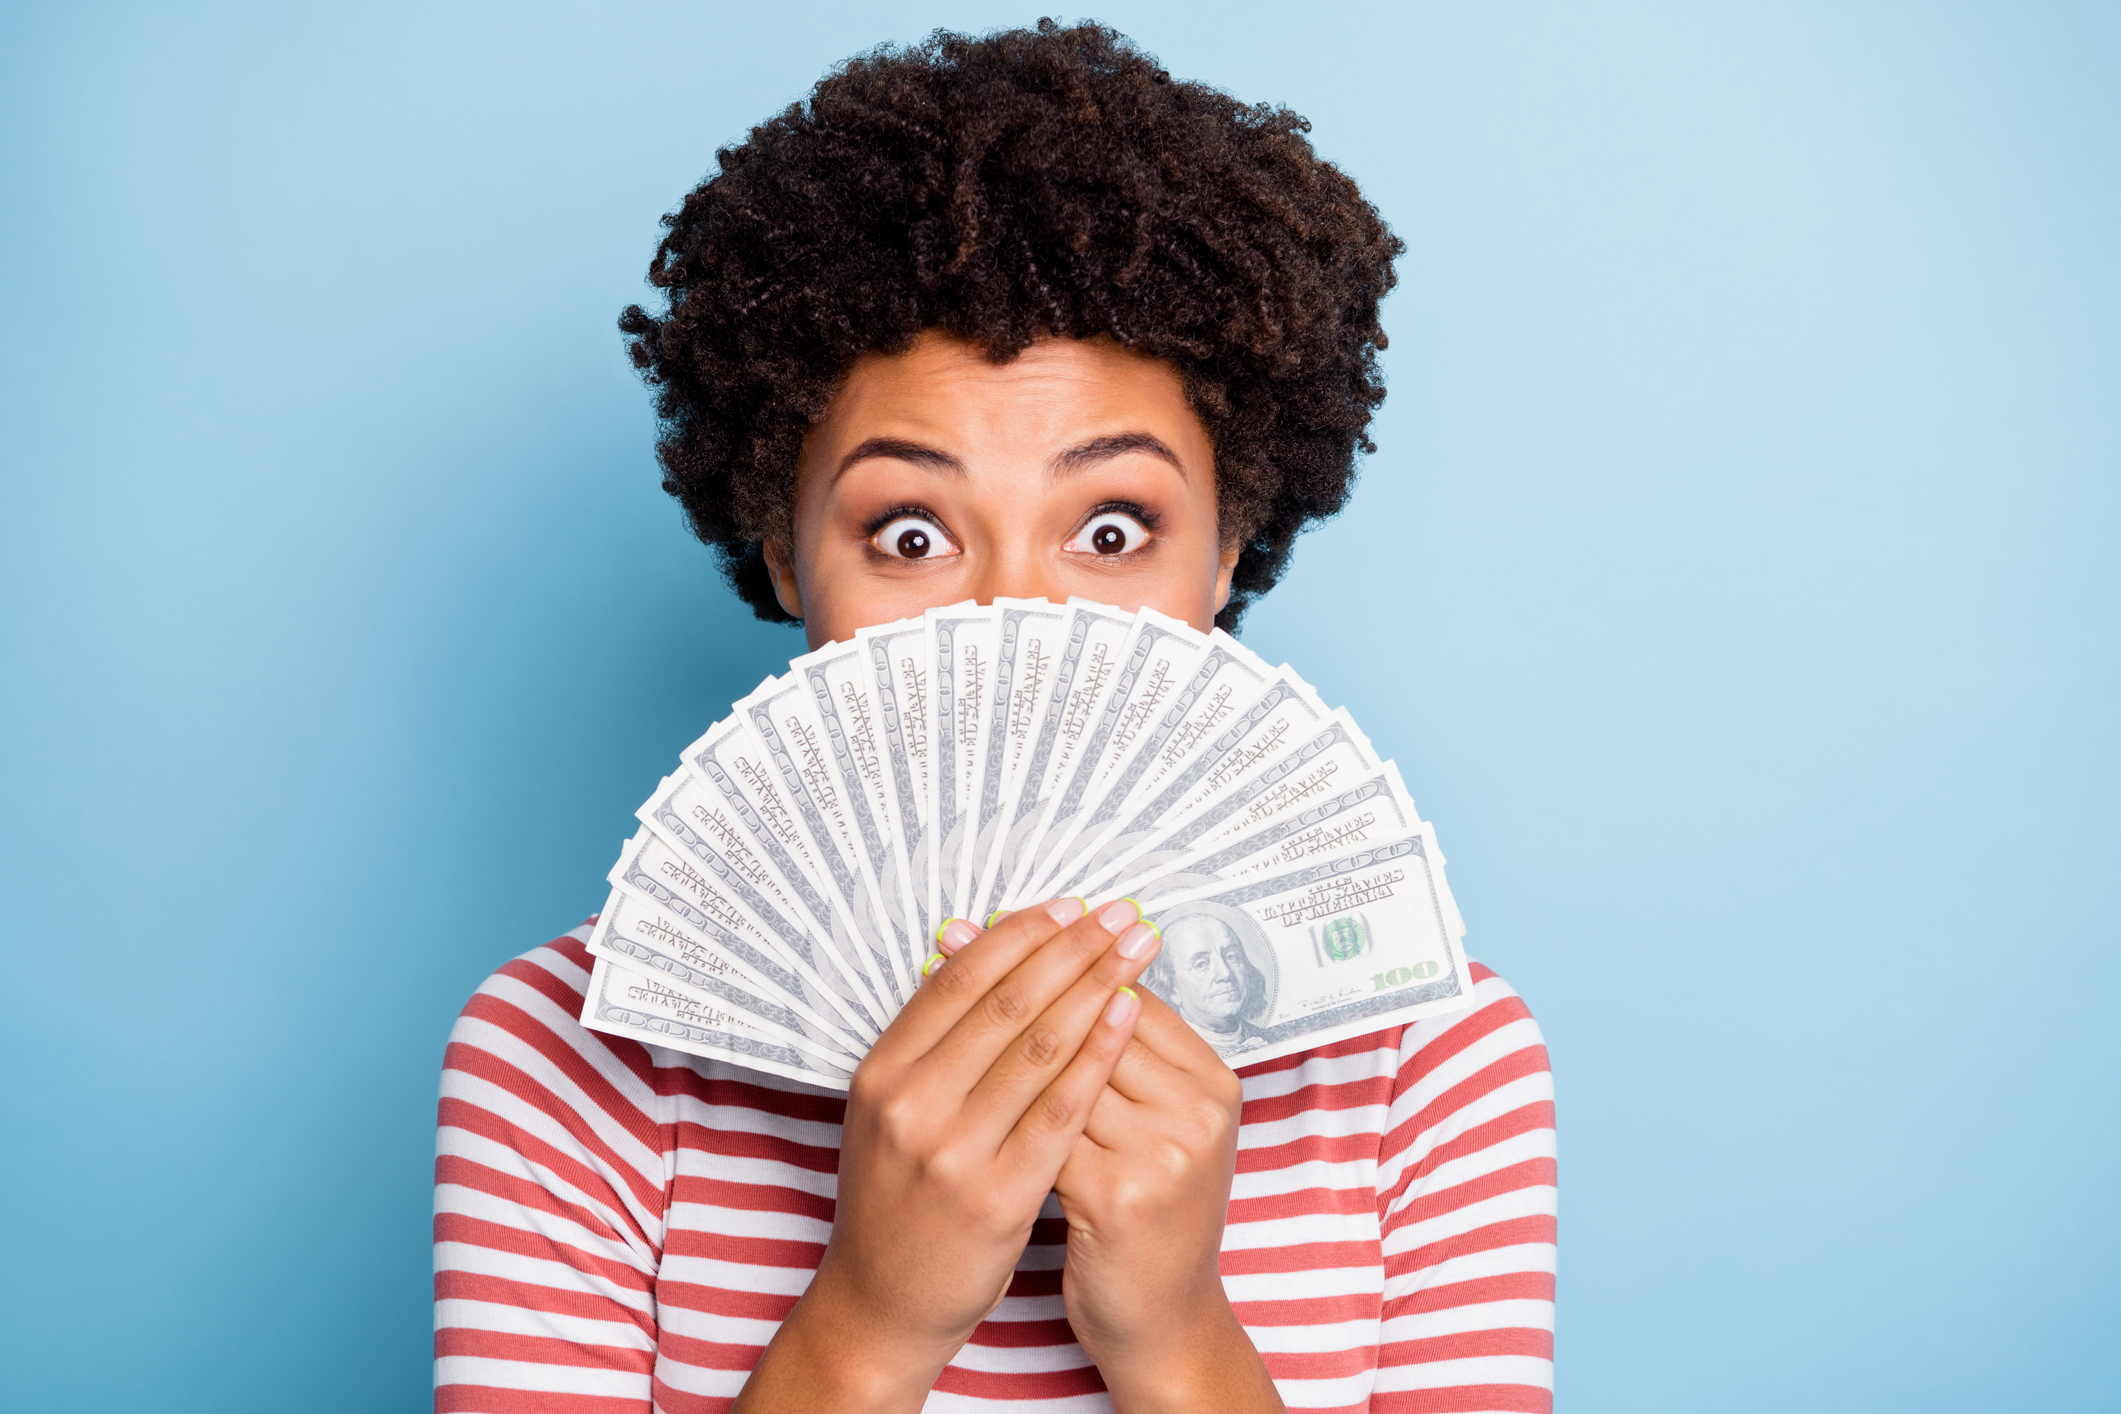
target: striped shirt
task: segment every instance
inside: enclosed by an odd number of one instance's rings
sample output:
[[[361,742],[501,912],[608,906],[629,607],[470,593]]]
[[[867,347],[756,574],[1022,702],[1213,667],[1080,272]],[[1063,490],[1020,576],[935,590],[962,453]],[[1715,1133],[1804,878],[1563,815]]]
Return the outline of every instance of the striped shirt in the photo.
[[[703,1414],[728,1408],[767,1343],[813,1275],[833,1220],[842,1096],[585,1029],[577,1020],[590,967],[586,926],[509,963],[478,989],[451,1033],[441,1088],[435,1192],[436,1410],[507,1414]],[[1475,963],[1475,1009],[1243,1068],[1242,1128],[1220,1265],[1228,1296],[1291,1410],[1550,1411],[1556,1186],[1551,1072],[1537,1024],[1507,983]],[[1066,1229],[1050,1196],[1003,1302],[940,1376],[926,1408],[1073,1414],[1112,1407],[1096,1368],[1072,1338],[1059,1291]]]

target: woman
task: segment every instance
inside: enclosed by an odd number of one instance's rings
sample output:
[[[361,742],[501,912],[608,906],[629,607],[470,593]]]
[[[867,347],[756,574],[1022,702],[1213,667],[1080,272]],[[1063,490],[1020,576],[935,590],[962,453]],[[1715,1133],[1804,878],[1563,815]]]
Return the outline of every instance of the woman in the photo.
[[[946,923],[931,976],[863,1063],[846,1100],[581,1028],[585,928],[508,964],[479,991],[453,1033],[444,1079],[436,1185],[438,1410],[891,1410],[936,1408],[1524,1410],[1549,1408],[1554,1196],[1551,1091],[1537,1028],[1504,983],[1477,967],[1476,1009],[1234,1072],[1173,1010],[1134,983],[1164,944],[1131,903],[1061,899],[992,921]],[[761,617],[801,621],[812,646],[964,598],[1080,596],[1226,628],[1281,574],[1297,531],[1341,506],[1381,388],[1377,312],[1400,247],[1348,179],[1311,153],[1300,119],[1178,83],[1109,30],[1040,28],[863,56],[732,150],[672,217],[650,274],[669,308],[623,315],[636,361],[659,391],[665,483]]]

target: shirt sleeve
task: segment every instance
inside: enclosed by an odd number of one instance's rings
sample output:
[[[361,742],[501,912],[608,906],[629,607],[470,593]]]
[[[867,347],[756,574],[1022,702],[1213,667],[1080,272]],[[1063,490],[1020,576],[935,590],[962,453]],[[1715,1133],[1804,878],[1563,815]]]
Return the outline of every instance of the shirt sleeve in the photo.
[[[669,1136],[657,1121],[658,1103],[647,1053],[640,1045],[591,1033],[577,1019],[591,964],[580,936],[569,935],[510,962],[478,989],[452,1030],[441,1081],[434,1196],[435,1409],[442,1414],[649,1414],[658,1329],[654,1288],[663,1242]]]
[[[1475,963],[1475,1009],[1406,1028],[1382,1147],[1378,1183],[1384,1262],[1383,1317],[1373,1407],[1380,1414],[1482,1414],[1492,1411],[1551,1411],[1557,1189],[1553,1094],[1548,1056],[1536,1023],[1522,1000],[1499,976]]]

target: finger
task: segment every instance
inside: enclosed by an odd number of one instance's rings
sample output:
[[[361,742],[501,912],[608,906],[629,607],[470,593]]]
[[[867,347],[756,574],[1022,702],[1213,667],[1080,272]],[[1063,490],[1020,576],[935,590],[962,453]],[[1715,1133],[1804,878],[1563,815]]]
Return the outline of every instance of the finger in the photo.
[[[950,919],[937,931],[936,940],[937,956],[930,959],[927,970],[931,972],[941,964],[939,960],[953,955],[971,941],[995,926],[996,922],[1008,916],[1013,910],[998,909],[991,913],[984,924],[976,924],[964,919]]]
[[[1142,1014],[1132,1041],[1115,1068],[1111,1087],[1129,1099],[1143,1104],[1198,1088],[1197,1077],[1227,1073],[1228,1068],[1219,1055],[1169,1006],[1144,989],[1142,997]]]
[[[937,930],[936,939],[937,954],[943,958],[953,955],[988,929],[964,919],[953,918],[948,920]],[[930,971],[939,964],[935,958],[931,958],[928,965]],[[993,926],[991,918],[987,927]]]
[[[1141,1135],[1155,1133],[1155,1106],[1129,1097],[1109,1081],[1095,1102],[1077,1147],[1079,1155],[1088,1163],[1101,1155],[1128,1149],[1131,1141],[1138,1143]],[[1138,1025],[1134,1044],[1138,1044]]]
[[[1121,900],[1060,929],[962,1011],[948,1032],[934,1043],[918,1064],[937,1071],[928,1082],[959,1094],[968,1093],[1006,1051],[1022,1037],[1047,1010],[1112,950],[1118,936],[1138,924],[1139,912],[1132,900]],[[1005,919],[985,937],[970,944],[934,974],[926,985],[964,985],[961,978],[976,975],[969,966],[958,980],[950,975],[980,953],[983,965],[988,939],[999,939],[1018,919]],[[1073,1046],[1057,1058],[1064,1063]]]
[[[1135,1161],[1124,1144],[1109,1142],[1113,1134],[1126,1134],[1112,1107],[1128,1105],[1107,1085],[1093,1104],[1091,1114],[1083,1132],[1076,1139],[1054,1179],[1052,1189],[1060,1201],[1065,1217],[1078,1222],[1077,1200],[1113,1191],[1114,1180],[1126,1181],[1130,1162]],[[1100,1129],[1107,1135],[1107,1142],[1100,1143],[1092,1134]]]
[[[963,1113],[970,1122],[1008,1130],[1079,1051],[1114,994],[1134,983],[1154,959],[1162,940],[1153,925],[1139,921],[1120,934],[1080,978],[1017,1035],[993,1061],[965,1101]],[[1132,1003],[1138,1010],[1142,999],[1137,995]]]
[[[1214,1047],[1173,1008],[1153,993],[1144,993],[1144,1017],[1137,1030],[1137,1041],[1171,1062],[1184,1068],[1228,1068]]]
[[[980,930],[966,920],[949,919],[936,930],[939,946],[947,936],[952,951],[931,956],[922,983],[871,1050],[870,1058],[884,1064],[909,1064],[928,1052],[994,984],[1068,925],[1082,919],[1084,905],[1080,899],[1062,899],[1013,914],[994,930]]]
[[[1138,990],[1128,986],[1112,994],[1077,1052],[1016,1121],[998,1154],[1003,1165],[1021,1175],[1052,1181],[1069,1158],[1130,1039],[1142,1009]]]

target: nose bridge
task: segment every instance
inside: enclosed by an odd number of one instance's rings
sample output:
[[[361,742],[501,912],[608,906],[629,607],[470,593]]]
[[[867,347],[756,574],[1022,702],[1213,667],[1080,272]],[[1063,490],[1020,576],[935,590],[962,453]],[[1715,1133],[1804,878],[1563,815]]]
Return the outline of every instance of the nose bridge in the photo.
[[[998,597],[1066,599],[1053,579],[1054,560],[1049,548],[1040,543],[1036,523],[1030,516],[1007,516],[992,525],[978,547],[973,589],[976,598],[984,604]]]

